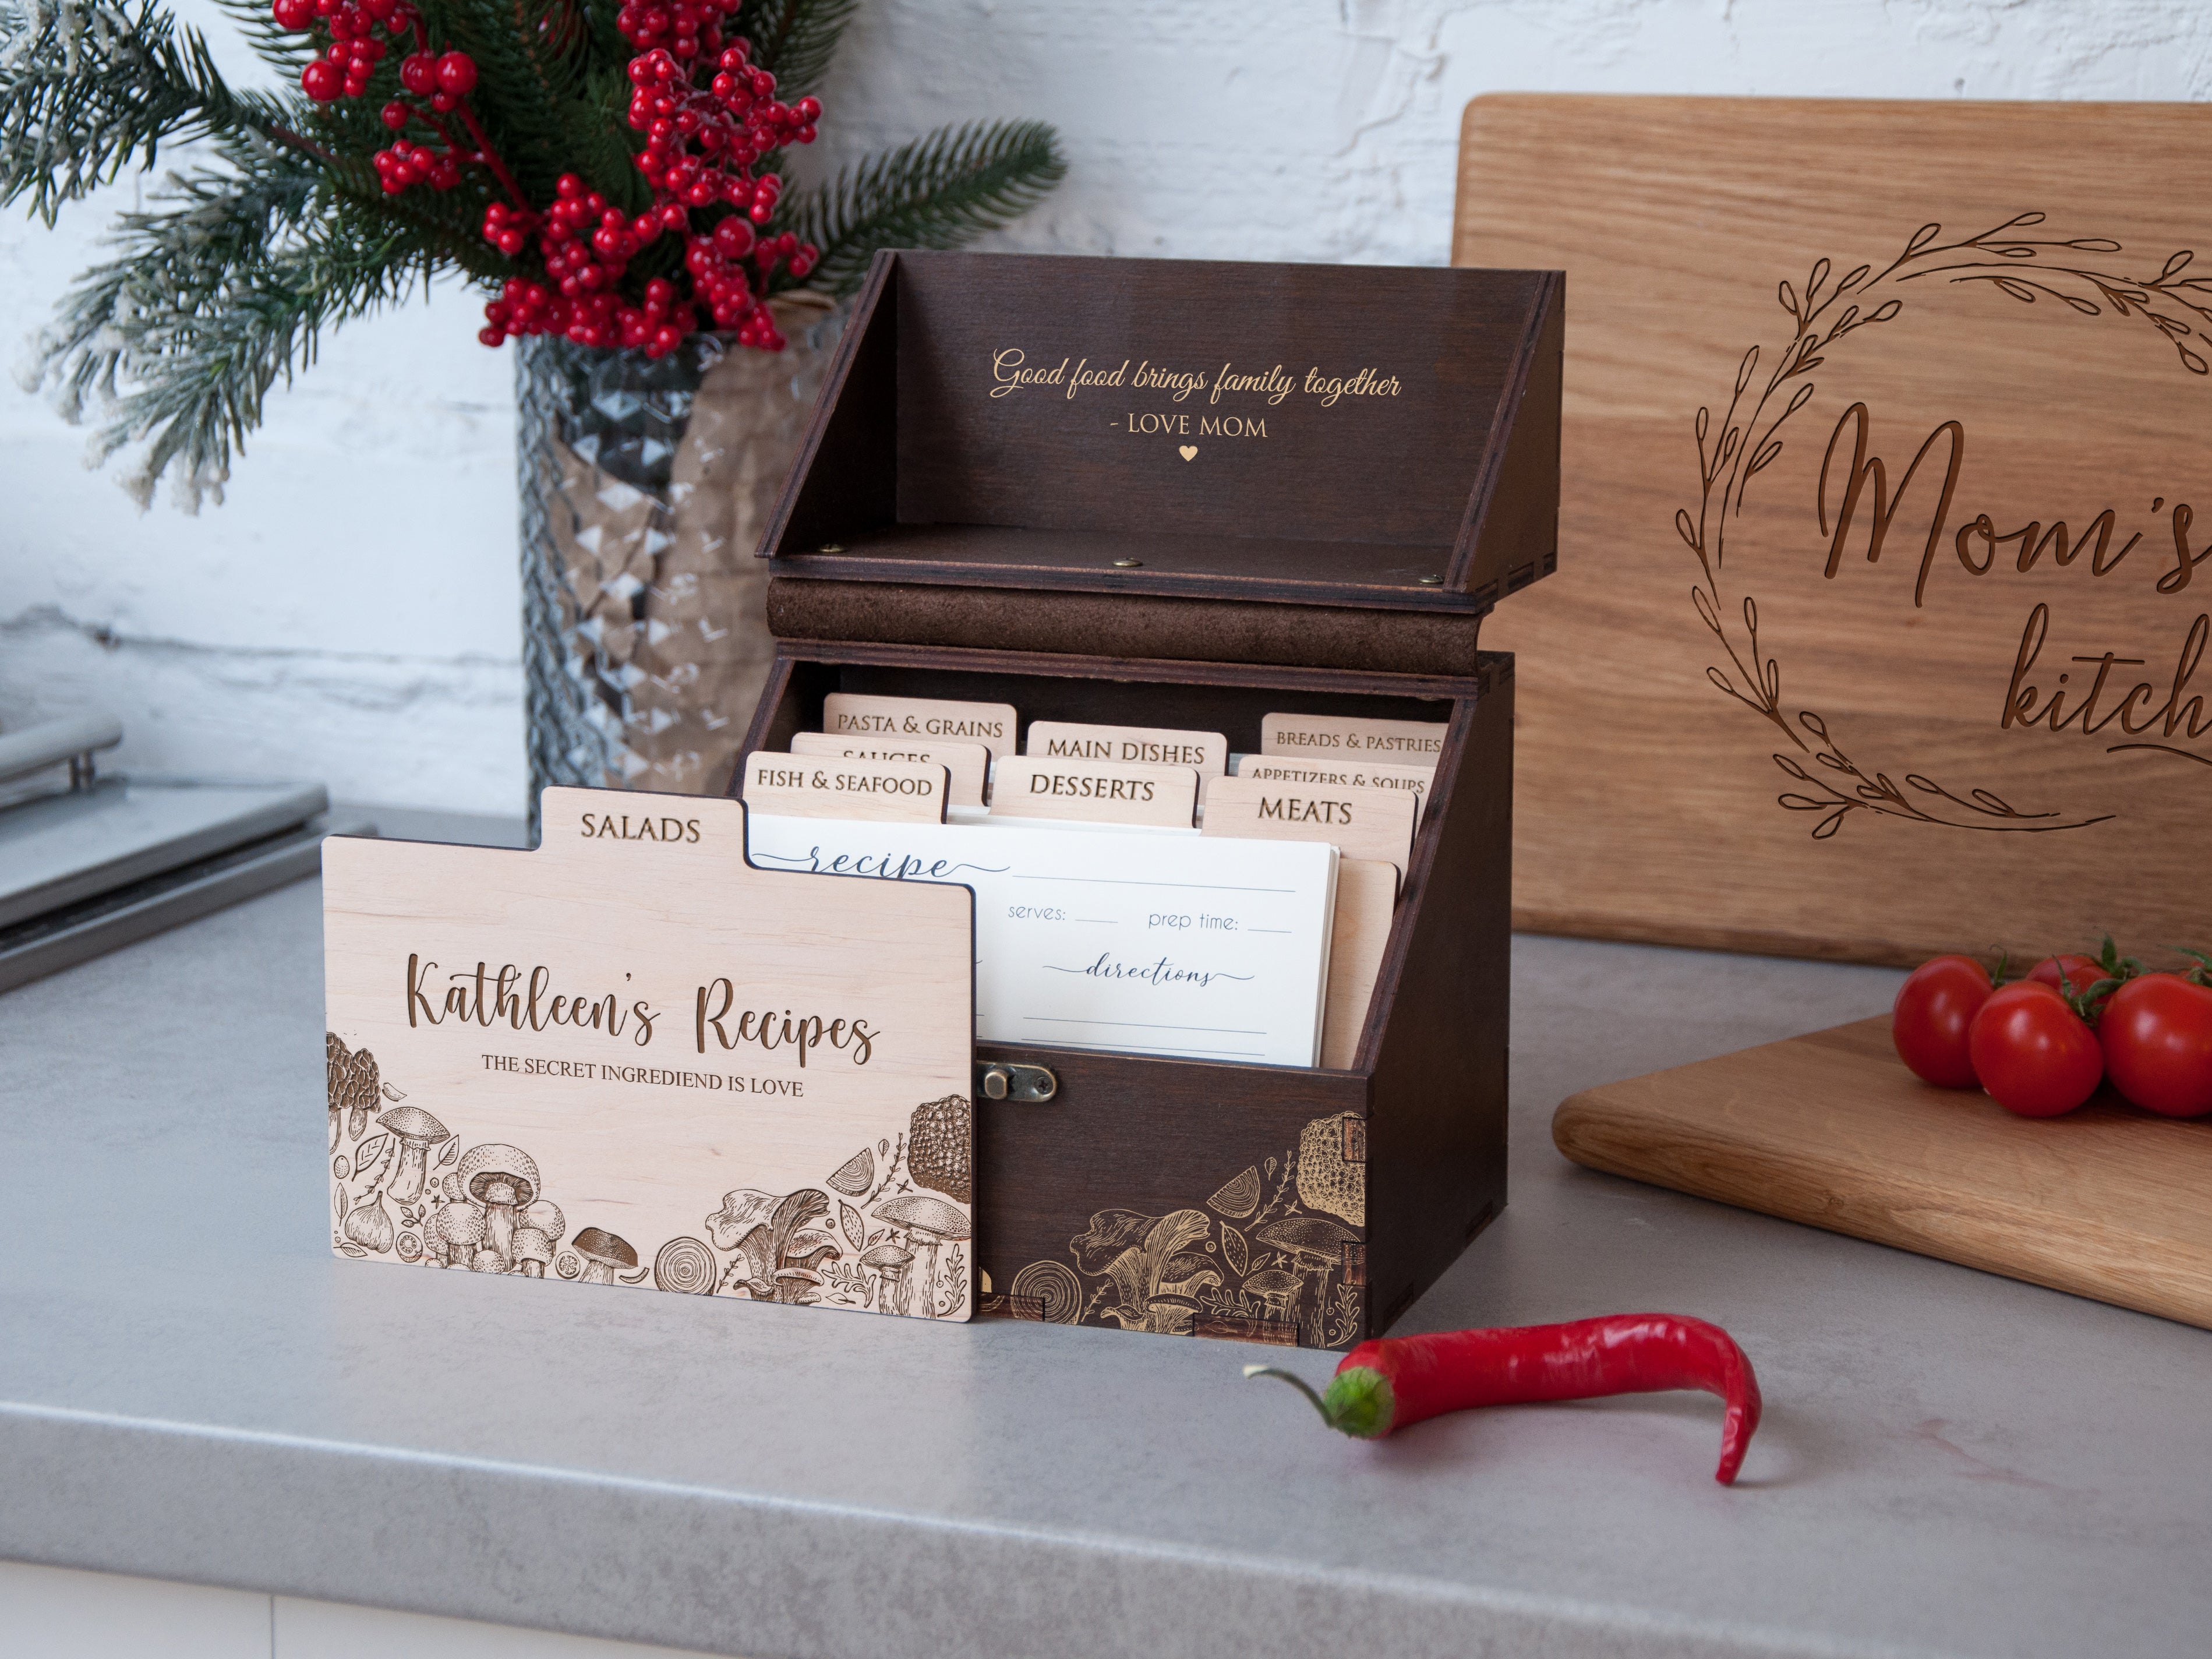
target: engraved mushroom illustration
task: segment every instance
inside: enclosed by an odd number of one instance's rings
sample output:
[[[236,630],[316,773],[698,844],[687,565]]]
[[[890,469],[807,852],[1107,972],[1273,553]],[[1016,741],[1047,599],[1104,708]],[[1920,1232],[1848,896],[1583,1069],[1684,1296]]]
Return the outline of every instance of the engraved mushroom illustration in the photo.
[[[923,1317],[936,1317],[936,1290],[938,1253],[941,1244],[967,1240],[973,1237],[969,1218],[959,1207],[928,1193],[917,1193],[889,1200],[876,1206],[875,1218],[906,1231],[913,1240],[927,1252],[927,1265],[921,1279]]]
[[[538,1228],[526,1224],[516,1229],[513,1241],[515,1268],[522,1276],[543,1279],[546,1267],[552,1259],[556,1241]]]
[[[914,1259],[913,1252],[887,1240],[866,1250],[857,1258],[860,1266],[875,1270],[880,1277],[877,1304],[882,1310],[906,1316],[910,1310],[910,1288],[907,1273]]]
[[[350,1055],[346,1045],[332,1032],[326,1031],[326,1096],[331,1135],[330,1152],[335,1154],[341,1140]]]
[[[393,1201],[408,1205],[421,1195],[427,1180],[428,1149],[450,1139],[450,1133],[438,1119],[416,1106],[397,1106],[377,1119],[378,1125],[398,1139],[398,1172],[389,1188]]]
[[[842,1256],[834,1239],[822,1232],[808,1231],[794,1236],[785,1251],[777,1276],[776,1300],[788,1302],[813,1301],[814,1296],[806,1292],[803,1282],[787,1291],[784,1282],[787,1271],[795,1270],[807,1274],[813,1285],[823,1284],[823,1265]]]
[[[1157,1334],[1189,1335],[1199,1309],[1197,1301],[1190,1296],[1170,1293],[1153,1297],[1147,1303],[1146,1328]]]
[[[425,1257],[441,1267],[472,1266],[473,1257],[484,1241],[483,1212],[467,1202],[449,1203],[440,1208],[426,1230]]]
[[[569,1246],[585,1262],[580,1283],[613,1285],[617,1273],[635,1268],[639,1265],[635,1250],[624,1239],[598,1227],[586,1227],[578,1232]]]
[[[822,1282],[816,1265],[836,1252],[835,1242],[825,1234],[808,1231],[809,1224],[828,1217],[831,1200],[820,1189],[803,1188],[782,1197],[755,1189],[738,1189],[726,1194],[720,1210],[705,1219],[710,1237],[717,1249],[738,1252],[721,1282],[742,1282],[753,1299],[761,1301],[793,1300],[808,1289],[805,1280],[778,1280],[780,1270],[794,1267],[815,1273],[814,1284]]]
[[[972,1199],[970,1148],[972,1139],[972,1107],[966,1095],[954,1094],[918,1105],[911,1116],[907,1154],[908,1170],[915,1182],[964,1204]]]
[[[339,1144],[342,1121],[348,1139],[359,1139],[379,1096],[380,1084],[377,1063],[368,1050],[351,1051],[334,1032],[326,1031],[326,1069],[327,1100],[331,1131],[331,1152],[335,1152]]]
[[[821,1274],[811,1269],[803,1267],[784,1267],[777,1270],[774,1276],[775,1285],[773,1299],[779,1303],[798,1305],[811,1304],[818,1299],[818,1288],[823,1281]]]
[[[1358,1240],[1358,1235],[1324,1216],[1293,1216],[1279,1219],[1256,1230],[1253,1236],[1261,1244],[1291,1256],[1294,1273],[1303,1287],[1304,1264],[1310,1263],[1319,1273],[1315,1315],[1310,1329],[1315,1340],[1309,1346],[1322,1346],[1319,1338],[1327,1308],[1328,1273],[1341,1263],[1343,1244]],[[1302,1328],[1302,1338],[1308,1333]]]
[[[1101,1312],[1127,1328],[1167,1334],[1188,1334],[1186,1307],[1195,1309],[1200,1291],[1221,1283],[1219,1271],[1203,1257],[1187,1249],[1207,1235],[1211,1224],[1202,1212],[1185,1208],[1156,1218],[1115,1208],[1094,1214],[1085,1232],[1070,1242],[1079,1267],[1087,1273],[1105,1275],[1118,1292],[1117,1304]]]
[[[1364,1225],[1365,1164],[1346,1158],[1347,1127],[1356,1122],[1363,1131],[1365,1125],[1348,1112],[1316,1120],[1306,1125],[1300,1139],[1296,1163],[1296,1186],[1300,1202],[1310,1209],[1335,1216],[1356,1227]]]
[[[1242,1282],[1244,1293],[1258,1297],[1268,1319],[1285,1323],[1292,1322],[1291,1309],[1302,1284],[1295,1274],[1279,1268],[1270,1268],[1251,1274]]]
[[[540,1198],[528,1204],[518,1213],[519,1228],[528,1227],[539,1231],[556,1246],[567,1231],[565,1218],[560,1207],[550,1200]]]
[[[757,1189],[736,1189],[725,1194],[720,1211],[706,1218],[705,1224],[714,1245],[720,1250],[737,1252],[716,1289],[735,1283],[743,1283],[755,1300],[774,1299],[773,1274],[777,1265],[771,1250],[771,1219],[782,1198]]]
[[[517,1212],[536,1199],[541,1181],[534,1161],[519,1148],[502,1143],[484,1143],[465,1153],[456,1172],[464,1194],[484,1207],[485,1242],[502,1270],[514,1262],[513,1237],[518,1224]],[[634,1254],[629,1266],[635,1267]]]

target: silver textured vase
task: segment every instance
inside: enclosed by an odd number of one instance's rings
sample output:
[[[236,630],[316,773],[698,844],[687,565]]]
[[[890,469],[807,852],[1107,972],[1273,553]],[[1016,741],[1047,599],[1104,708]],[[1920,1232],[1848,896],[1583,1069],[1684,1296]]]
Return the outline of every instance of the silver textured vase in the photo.
[[[842,313],[814,295],[793,295],[774,302],[787,349],[771,355],[702,334],[659,362],[636,351],[591,350],[556,337],[517,339],[520,539],[531,834],[537,837],[538,791],[549,783],[691,793],[723,793],[772,655],[756,544],[798,447],[842,327]]]

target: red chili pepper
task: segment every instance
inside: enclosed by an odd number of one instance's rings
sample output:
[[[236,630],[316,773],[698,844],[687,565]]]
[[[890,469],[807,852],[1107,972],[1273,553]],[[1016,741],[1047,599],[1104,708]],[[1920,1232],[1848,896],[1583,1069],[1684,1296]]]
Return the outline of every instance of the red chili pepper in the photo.
[[[1472,1407],[1690,1389],[1711,1392],[1727,1402],[1717,1481],[1732,1485],[1759,1419],[1762,1402],[1752,1364],[1736,1343],[1720,1328],[1692,1317],[1648,1313],[1612,1316],[1548,1326],[1474,1329],[1366,1341],[1347,1353],[1323,1395],[1289,1371],[1266,1366],[1246,1366],[1246,1377],[1267,1374],[1291,1382],[1310,1398],[1331,1428],[1371,1440],[1437,1414]]]

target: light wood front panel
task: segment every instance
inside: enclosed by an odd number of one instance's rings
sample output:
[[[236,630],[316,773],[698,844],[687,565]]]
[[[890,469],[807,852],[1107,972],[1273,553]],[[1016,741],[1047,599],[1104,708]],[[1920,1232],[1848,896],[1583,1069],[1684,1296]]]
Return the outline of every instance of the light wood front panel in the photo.
[[[2212,791],[2212,487],[2202,434],[2212,410],[2212,208],[2186,186],[2212,158],[2212,112],[2197,106],[1511,96],[1477,99],[1464,119],[1455,263],[1565,268],[1569,293],[1559,572],[1500,605],[1483,642],[1518,654],[1516,922],[1532,929],[1902,963],[1944,949],[2079,949],[2109,927],[2144,952],[2204,939],[2201,826]]]
[[[542,846],[532,852],[334,837],[324,848],[332,1249],[351,1257],[937,1317],[967,1318],[973,1305],[972,894],[960,887],[757,871],[744,862],[744,809],[734,800],[549,788]]]

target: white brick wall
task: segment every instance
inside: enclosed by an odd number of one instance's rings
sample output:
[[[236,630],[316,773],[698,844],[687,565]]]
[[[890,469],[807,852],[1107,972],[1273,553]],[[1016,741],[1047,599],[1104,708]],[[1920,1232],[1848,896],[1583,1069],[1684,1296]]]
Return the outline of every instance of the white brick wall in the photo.
[[[1457,113],[1468,97],[1495,89],[1999,98],[2201,99],[2212,80],[2212,11],[2185,0],[874,0],[852,33],[831,84],[817,163],[972,114],[1038,115],[1061,126],[1074,167],[1057,198],[1006,240],[1016,247],[1125,254],[1437,264],[1449,238]],[[522,789],[508,356],[475,344],[476,301],[453,291],[335,336],[319,364],[276,400],[222,506],[187,519],[164,503],[141,518],[109,477],[78,470],[83,438],[10,383],[0,381],[0,725],[91,702],[116,708],[131,732],[124,758],[139,769],[319,776],[346,797],[508,813]],[[91,255],[104,214],[86,204],[54,234],[12,215],[0,223],[6,357]],[[227,45],[231,36],[208,0],[179,6]]]

